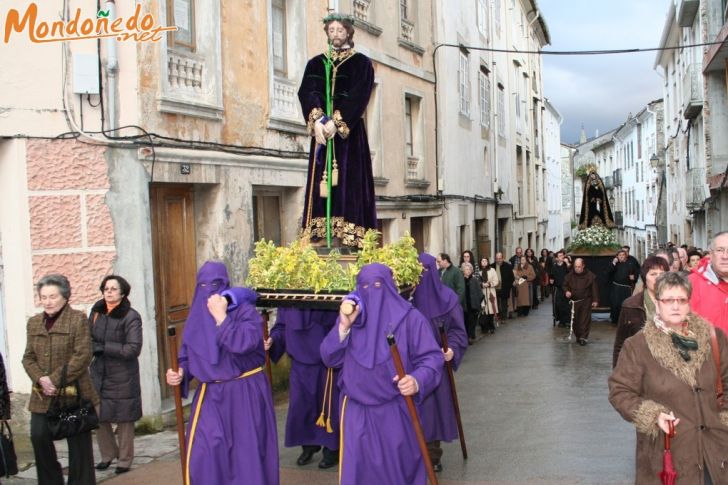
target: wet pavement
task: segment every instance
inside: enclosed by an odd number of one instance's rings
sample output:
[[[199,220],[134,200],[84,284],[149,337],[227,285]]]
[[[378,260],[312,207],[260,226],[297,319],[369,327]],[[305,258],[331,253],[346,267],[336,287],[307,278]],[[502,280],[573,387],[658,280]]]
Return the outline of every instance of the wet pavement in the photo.
[[[477,484],[605,484],[605,485],[633,483],[635,434],[632,425],[623,421],[607,401],[607,378],[610,372],[614,327],[607,321],[593,323],[589,344],[583,347],[567,339],[569,330],[552,326],[550,299],[526,317],[512,319],[498,328],[495,334],[481,337],[469,348],[456,378],[469,458],[463,461],[458,441],[444,445],[443,470],[438,476],[442,485]],[[138,437],[135,442],[136,456],[133,471],[120,476],[114,476],[113,468],[97,475],[98,479],[113,485],[167,483],[181,483],[176,431],[170,430],[157,434]],[[309,484],[332,485],[337,483],[336,468],[320,472],[315,465],[322,455],[317,454],[312,464],[302,467],[294,465],[300,449],[280,448],[281,484]],[[35,470],[31,467],[19,477],[2,482],[13,484],[34,484]],[[285,405],[276,407],[280,443],[282,443],[286,409]],[[59,446],[60,457],[66,455]]]

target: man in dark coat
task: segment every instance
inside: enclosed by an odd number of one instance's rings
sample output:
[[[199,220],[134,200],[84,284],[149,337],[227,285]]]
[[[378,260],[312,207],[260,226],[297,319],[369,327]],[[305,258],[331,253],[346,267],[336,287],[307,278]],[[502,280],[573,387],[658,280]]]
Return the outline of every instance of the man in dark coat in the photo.
[[[569,261],[565,257],[565,251],[562,249],[556,253],[556,257],[551,267],[549,275],[549,280],[554,289],[553,312],[553,317],[560,327],[566,327],[570,321],[570,306],[567,298],[565,297],[563,287],[564,280],[570,269]]]
[[[599,292],[594,274],[586,268],[583,258],[576,258],[574,262],[573,271],[566,275],[563,286],[565,296],[569,299],[572,306],[572,313],[573,329],[578,343],[583,346],[587,344],[591,325],[591,308],[596,307],[598,303]]]
[[[278,312],[276,322],[271,331],[266,347],[270,347],[270,357],[275,363],[287,352],[291,361],[289,384],[289,402],[285,438],[285,447],[302,446],[302,452],[297,460],[297,465],[302,466],[311,462],[313,455],[323,447],[323,457],[318,464],[319,468],[329,468],[338,464],[339,432],[339,392],[337,384],[338,372],[325,366],[321,359],[319,347],[324,338],[335,324],[338,315],[337,311],[285,308],[280,308]]]
[[[626,261],[630,267],[631,274],[638,275],[642,274],[641,273],[641,269],[639,261],[635,257],[630,254],[630,246],[625,245],[621,248],[626,254]],[[635,278],[632,282],[633,291],[636,284],[638,278],[635,276]]]
[[[496,294],[498,301],[498,308],[501,321],[510,318],[509,303],[513,287],[515,277],[513,271],[513,266],[504,260],[503,253],[499,252],[495,254],[495,261],[494,268],[498,277],[499,284],[496,288]]]
[[[624,250],[620,250],[614,259],[608,273],[611,281],[610,294],[610,306],[611,304],[610,316],[612,323],[617,324],[621,307],[624,300],[630,297],[636,280],[637,273],[634,273],[634,266],[627,261],[627,254]]]
[[[327,198],[331,197],[331,235],[344,245],[360,247],[365,231],[377,226],[370,150],[362,116],[367,107],[374,83],[374,72],[371,61],[367,56],[354,51],[354,27],[351,18],[338,14],[331,14],[323,20],[329,42],[329,50],[309,60],[304,72],[298,95],[309,133],[312,137],[302,225],[305,234],[316,240],[326,239]],[[331,180],[327,175],[327,144],[333,151]],[[327,91],[332,102],[327,107]],[[326,79],[330,79],[330,85],[326,86]],[[326,65],[331,70],[327,76]]]
[[[460,304],[464,307],[465,303],[465,282],[464,277],[460,269],[456,268],[452,263],[450,257],[447,253],[440,253],[437,257],[436,261],[439,268],[440,279],[444,285],[452,289],[458,296]]]

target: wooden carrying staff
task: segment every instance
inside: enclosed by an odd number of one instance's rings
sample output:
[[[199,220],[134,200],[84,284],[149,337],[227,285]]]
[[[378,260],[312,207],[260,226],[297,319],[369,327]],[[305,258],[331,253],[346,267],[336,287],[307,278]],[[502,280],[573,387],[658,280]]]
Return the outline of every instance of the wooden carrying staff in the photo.
[[[185,454],[186,456],[186,442],[184,424],[184,418],[181,391],[181,385],[173,386],[175,403],[176,419],[180,452],[180,459],[182,470],[183,483],[187,483],[185,479],[186,471]],[[171,366],[175,373],[179,373],[179,367],[177,351],[176,329],[173,327],[168,327],[169,347]]]
[[[424,460],[429,480],[432,485],[439,485],[428,453],[426,442],[413,400],[411,396],[403,396],[406,403],[417,439],[420,450]],[[389,345],[396,371],[400,380],[405,376],[404,367],[396,344],[394,335],[391,334],[387,336],[387,341]]]
[[[456,390],[454,375],[451,361],[445,361],[450,385],[451,396],[453,403],[457,425],[462,454],[464,459],[468,458],[467,450],[462,423],[459,405],[459,402]],[[449,347],[444,323],[440,322],[439,326],[439,330],[441,338],[443,352],[447,352]]]
[[[263,321],[263,337],[264,341],[267,341],[269,337],[269,332],[268,328],[269,322],[269,310],[262,310],[261,313]],[[272,370],[271,365],[270,354],[268,350],[265,350],[265,366],[267,375],[272,389],[273,384],[272,379]]]

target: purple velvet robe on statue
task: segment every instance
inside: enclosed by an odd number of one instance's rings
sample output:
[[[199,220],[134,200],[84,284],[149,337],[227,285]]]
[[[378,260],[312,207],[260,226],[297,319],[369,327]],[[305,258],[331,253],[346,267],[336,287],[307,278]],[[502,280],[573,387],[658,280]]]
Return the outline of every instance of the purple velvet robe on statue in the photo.
[[[218,294],[229,287],[227,272],[223,263],[207,261],[198,271],[196,288],[183,336],[178,362],[185,372],[181,390],[186,398],[190,380],[195,377],[200,383],[192,403],[187,433],[187,450],[189,483],[193,485],[212,484],[228,484],[275,485],[279,483],[279,469],[276,425],[270,385],[264,371],[260,371],[249,376],[238,378],[243,373],[260,368],[265,361],[262,337],[262,319],[250,302],[255,300],[255,294],[250,290],[250,298],[229,312],[226,319],[218,326],[207,308],[207,300],[213,294]]]
[[[422,253],[419,258],[425,269],[414,293],[413,304],[429,321],[432,333],[441,348],[440,324],[444,324],[449,347],[453,351],[452,368],[457,370],[468,347],[467,335],[464,324],[462,308],[459,303],[459,298],[453,290],[443,284],[439,277],[435,258],[428,254]],[[425,438],[429,442],[438,440],[451,441],[458,438],[457,422],[451,395],[451,385],[445,368],[443,368],[443,376],[439,385],[432,394],[425,398],[419,409]]]
[[[340,238],[343,244],[349,246],[357,246],[367,228],[377,228],[371,155],[362,116],[367,107],[374,82],[374,72],[370,58],[360,53],[346,54],[354,51],[350,50],[335,58],[336,76],[332,74],[334,85],[332,118],[337,126],[337,133],[334,137],[334,158],[338,166],[338,186],[332,188],[332,236]],[[312,138],[309,159],[309,168],[302,223],[305,234],[309,232],[313,240],[325,238],[326,199],[320,197],[319,184],[325,169],[326,157],[326,146],[317,145],[315,138]],[[324,54],[320,54],[307,62],[298,94],[303,114],[308,123],[309,133],[313,136],[313,124],[324,115],[326,98]]]
[[[335,324],[339,312],[333,311],[286,308],[280,308],[278,312],[276,322],[270,333],[273,343],[270,352],[271,359],[276,363],[287,352],[291,360],[291,368],[289,380],[289,404],[286,424],[285,447],[309,445],[324,446],[332,450],[339,449],[339,391],[336,381],[339,371],[332,371],[330,389],[325,395],[328,369],[321,360],[320,345],[324,338]],[[333,432],[329,433],[326,428],[316,425],[322,411],[324,405],[324,419],[330,422]]]
[[[341,442],[339,472],[341,485],[403,485],[424,485],[427,480],[425,467],[405,401],[392,379],[396,373],[386,338],[388,334],[393,334],[404,364],[405,372],[416,379],[420,391],[412,397],[417,405],[438,386],[441,378],[443,357],[425,318],[397,293],[390,268],[380,264],[371,264],[364,267],[358,275],[356,294],[361,302],[362,312],[357,318],[348,335],[341,342],[337,323],[321,344],[321,354],[325,365],[342,368],[339,380],[342,395],[341,416]]]

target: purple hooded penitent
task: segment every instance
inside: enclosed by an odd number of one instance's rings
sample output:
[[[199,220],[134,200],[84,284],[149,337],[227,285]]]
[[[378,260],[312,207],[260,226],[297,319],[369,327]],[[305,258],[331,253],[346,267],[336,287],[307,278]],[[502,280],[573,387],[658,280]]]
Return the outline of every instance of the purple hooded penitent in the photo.
[[[279,483],[277,435],[270,383],[262,370],[265,360],[262,337],[262,319],[253,306],[243,297],[235,309],[228,312],[224,321],[218,326],[207,308],[207,299],[214,294],[219,294],[230,286],[227,271],[221,262],[206,262],[199,271],[193,301],[183,335],[178,364],[184,369],[183,393],[186,397],[189,382],[195,377],[199,382],[191,407],[187,435],[187,467],[191,484],[216,483],[245,483],[266,485]]]
[[[329,310],[282,308],[277,313],[276,323],[269,334],[273,342],[270,352],[271,359],[276,363],[285,352],[290,356],[291,366],[289,378],[289,403],[286,423],[285,446],[289,447],[309,445],[324,446],[331,450],[337,450],[339,446],[339,390],[337,384],[338,370],[330,369],[323,364],[320,353],[320,344],[336,322],[338,312]]]
[[[418,258],[424,267],[420,282],[415,289],[414,298],[414,305],[427,319],[434,337],[442,348],[440,325],[444,326],[449,348],[453,350],[453,357],[451,361],[454,371],[458,368],[468,346],[467,334],[465,329],[463,311],[456,293],[440,281],[435,258],[423,252]],[[454,407],[451,395],[451,386],[447,375],[443,375],[440,385],[421,403],[420,412],[424,434],[427,441],[451,441],[458,438],[458,433]]]
[[[358,275],[356,291],[361,300],[364,312],[357,317],[348,335],[340,339],[338,323],[321,343],[321,355],[325,364],[332,367],[341,367],[339,382],[341,393],[341,433],[343,446],[340,450],[340,476],[342,485],[355,484],[399,485],[404,484],[424,485],[427,479],[424,464],[404,399],[392,379],[396,374],[386,339],[388,334],[393,333],[406,372],[417,380],[419,392],[412,397],[418,404],[438,386],[441,378],[443,357],[425,318],[398,294],[389,268],[380,264],[371,264],[364,267]]]

